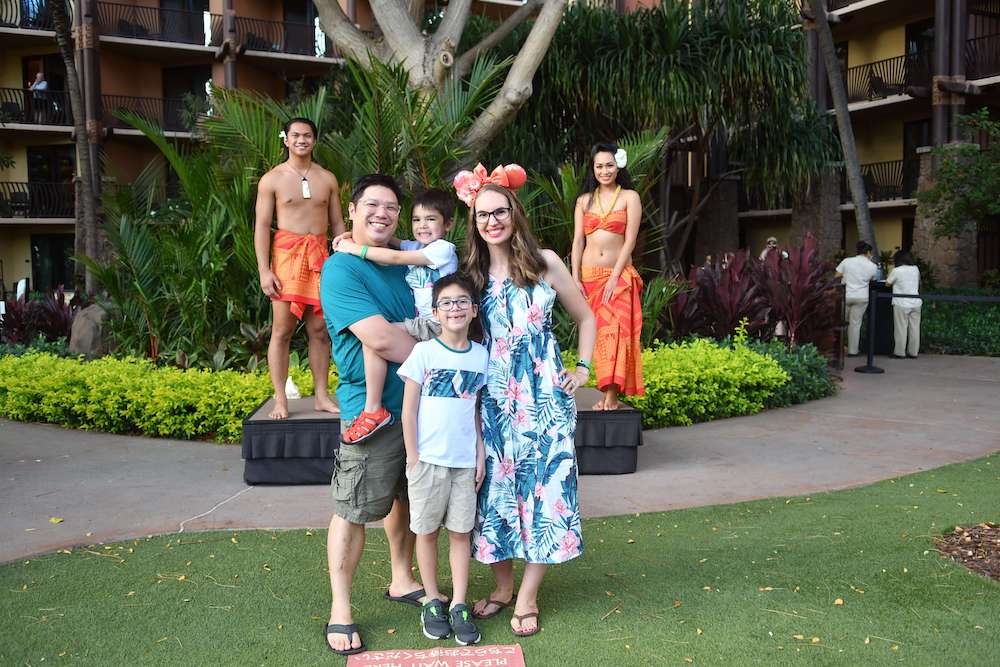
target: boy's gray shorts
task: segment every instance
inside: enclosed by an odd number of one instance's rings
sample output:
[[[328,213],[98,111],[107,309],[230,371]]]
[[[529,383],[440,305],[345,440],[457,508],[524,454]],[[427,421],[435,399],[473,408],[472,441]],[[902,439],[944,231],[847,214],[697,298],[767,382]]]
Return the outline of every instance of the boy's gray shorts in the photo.
[[[406,468],[407,489],[410,505],[410,528],[417,535],[433,534],[442,524],[453,533],[470,533],[475,523],[477,499],[475,469],[447,467],[420,461]]]

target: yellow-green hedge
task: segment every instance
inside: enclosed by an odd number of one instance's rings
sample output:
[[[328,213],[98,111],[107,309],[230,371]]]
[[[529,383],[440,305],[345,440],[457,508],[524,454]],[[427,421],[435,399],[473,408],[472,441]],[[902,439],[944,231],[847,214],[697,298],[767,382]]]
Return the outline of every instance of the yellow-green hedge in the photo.
[[[701,338],[667,345],[660,344],[642,351],[642,357],[645,392],[643,396],[625,397],[627,402],[643,412],[643,425],[647,428],[690,424],[719,418],[751,414],[762,411],[769,397],[789,381],[789,375],[774,358],[753,351],[741,340],[731,347],[718,345],[714,340]],[[563,355],[566,367],[572,369],[577,360],[574,351],[566,351]],[[592,374],[590,386],[594,385],[595,379]]]
[[[267,373],[244,373],[233,371],[182,370],[169,367],[155,367],[147,360],[105,358],[89,362],[40,353],[0,357],[0,416],[22,421],[46,422],[73,428],[119,433],[139,433],[152,436],[185,439],[212,438],[220,442],[238,442],[241,436],[242,420],[272,392]],[[291,375],[304,394],[312,394],[312,381],[310,371],[292,367]]]
[[[43,353],[30,353],[20,357],[0,356],[0,416],[22,421],[46,422],[74,428],[185,439],[212,438],[220,442],[239,442],[243,419],[272,392],[267,374],[228,371],[186,370],[154,366],[146,360],[104,358],[90,362]],[[643,412],[643,426],[650,428],[691,423],[759,412],[773,393],[789,381],[789,377],[774,358],[752,351],[740,342],[732,347],[721,347],[707,338],[657,347],[642,351],[646,395],[627,400]],[[312,393],[312,374],[293,365],[291,375],[304,394]],[[565,351],[568,368],[576,363],[573,351]],[[332,368],[330,387],[336,387],[336,376]]]

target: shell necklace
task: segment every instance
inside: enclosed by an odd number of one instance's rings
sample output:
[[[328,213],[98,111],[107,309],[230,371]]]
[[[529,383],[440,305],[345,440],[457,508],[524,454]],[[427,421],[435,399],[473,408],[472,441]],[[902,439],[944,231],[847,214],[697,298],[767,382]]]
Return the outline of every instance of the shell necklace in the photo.
[[[301,174],[290,165],[285,164],[297,175],[301,176],[301,183],[303,199],[311,199],[311,193],[307,177],[312,165],[311,161],[309,166],[304,173]]]

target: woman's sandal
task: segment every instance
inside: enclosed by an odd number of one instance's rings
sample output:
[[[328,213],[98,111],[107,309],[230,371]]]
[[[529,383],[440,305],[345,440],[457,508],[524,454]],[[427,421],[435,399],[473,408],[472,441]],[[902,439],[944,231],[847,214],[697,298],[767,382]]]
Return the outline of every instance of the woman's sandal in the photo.
[[[510,600],[506,602],[490,598],[486,600],[487,606],[492,605],[498,608],[496,610],[488,613],[478,614],[473,610],[473,617],[480,620],[488,619],[496,616],[501,613],[504,609],[511,607],[516,602],[516,596],[512,596]]]
[[[519,624],[523,625],[523,621],[532,618],[536,619],[536,623],[534,629],[527,631],[514,629],[512,626],[512,632],[515,636],[522,637],[532,636],[538,633],[541,630],[539,612],[528,612],[530,613],[520,615],[516,614],[512,614],[512,618],[517,620]]]
[[[360,633],[355,624],[328,624],[325,629],[324,634],[324,642],[331,651],[339,655],[347,656],[357,654],[366,650],[366,646],[362,638],[360,647],[355,648],[351,647],[341,650],[333,648],[327,639],[327,635],[332,634],[344,634],[348,639],[350,644],[353,640],[353,634],[357,632],[361,640]]]

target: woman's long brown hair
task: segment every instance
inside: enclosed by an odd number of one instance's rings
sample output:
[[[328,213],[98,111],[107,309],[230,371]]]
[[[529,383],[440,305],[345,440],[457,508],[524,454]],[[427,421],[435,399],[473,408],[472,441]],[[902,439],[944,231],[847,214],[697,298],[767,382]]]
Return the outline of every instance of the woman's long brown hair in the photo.
[[[511,208],[512,234],[510,241],[510,271],[512,280],[518,287],[525,288],[535,285],[545,271],[546,265],[537,241],[532,233],[523,207],[515,195],[509,189],[493,184],[486,184],[479,191],[479,195],[487,191],[497,192],[506,198]],[[476,206],[470,207],[466,254],[465,270],[480,293],[485,290],[489,278],[490,260],[488,245],[479,232],[475,219]]]

